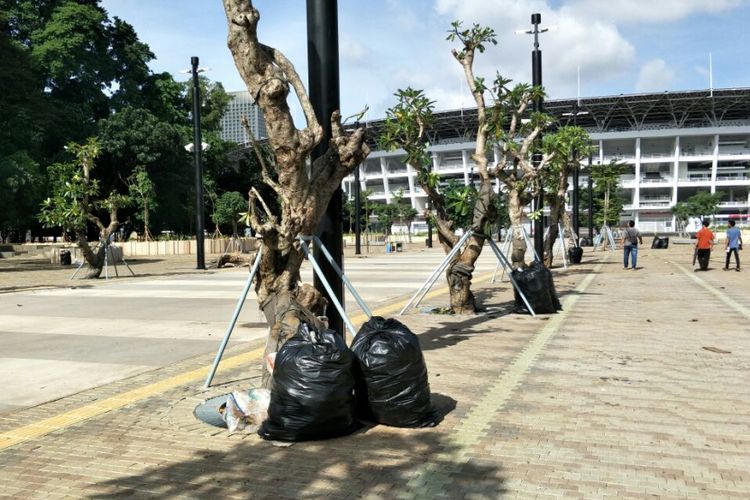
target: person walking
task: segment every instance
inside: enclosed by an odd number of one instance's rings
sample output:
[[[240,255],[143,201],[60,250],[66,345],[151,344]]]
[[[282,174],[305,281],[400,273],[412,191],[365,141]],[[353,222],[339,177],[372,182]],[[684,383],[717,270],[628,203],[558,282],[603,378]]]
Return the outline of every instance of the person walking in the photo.
[[[703,227],[697,232],[696,236],[697,240],[696,245],[696,254],[699,265],[699,270],[704,271],[708,270],[708,268],[710,257],[711,249],[713,245],[714,235],[712,231],[708,227],[710,223],[708,219],[704,219],[702,223]]]
[[[742,241],[740,229],[735,227],[736,224],[734,220],[729,220],[729,227],[726,234],[726,258],[724,270],[728,270],[731,254],[734,253],[736,265],[736,271],[740,271],[740,261],[738,251],[742,249]]]
[[[632,270],[636,270],[637,266],[638,243],[643,244],[641,232],[635,227],[635,222],[631,220],[626,227],[622,236],[623,250],[623,257],[624,269],[628,270],[629,259],[632,266]]]

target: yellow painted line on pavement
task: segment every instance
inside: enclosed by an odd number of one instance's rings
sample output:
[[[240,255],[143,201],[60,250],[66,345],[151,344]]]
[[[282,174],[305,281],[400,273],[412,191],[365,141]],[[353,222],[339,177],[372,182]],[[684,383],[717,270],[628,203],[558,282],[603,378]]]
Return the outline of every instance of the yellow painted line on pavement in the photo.
[[[124,392],[40,421],[21,427],[0,434],[0,451],[28,440],[34,439],[106,413],[177,387],[202,379],[207,376],[209,367],[203,367],[191,371],[185,372],[133,390]],[[221,369],[226,370],[234,368],[261,357],[264,349],[260,348],[249,352],[231,357],[223,361]]]
[[[675,262],[670,262],[676,267],[700,286],[710,292],[720,300],[739,313],[749,319],[750,319],[750,309],[739,303],[717,288],[697,276],[694,271],[690,271],[683,266]]]
[[[40,437],[131,404],[162,393],[179,386],[190,384],[198,380],[204,380],[210,367],[203,367],[166,378],[157,382],[103,399],[46,419],[8,431],[0,433],[0,451],[23,442]],[[249,352],[223,359],[219,366],[221,371],[232,369],[261,358],[265,348],[260,348]],[[374,315],[385,316],[401,309],[408,299],[403,299],[395,303],[386,305],[373,311]],[[429,299],[447,293],[448,287],[445,285],[428,293],[424,299]],[[367,321],[367,316],[363,313],[359,313],[351,318],[353,325],[358,326]],[[474,280],[483,281],[489,279],[493,273],[485,273]]]

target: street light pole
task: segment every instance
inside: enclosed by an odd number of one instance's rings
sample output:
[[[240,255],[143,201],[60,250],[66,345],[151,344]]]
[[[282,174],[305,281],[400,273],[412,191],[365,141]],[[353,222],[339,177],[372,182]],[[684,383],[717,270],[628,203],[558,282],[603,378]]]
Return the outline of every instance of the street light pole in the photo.
[[[355,255],[361,255],[361,195],[360,172],[360,167],[359,165],[355,168],[354,177],[354,184],[355,182],[354,191],[355,205],[354,209],[355,215]]]
[[[193,151],[194,156],[196,204],[196,254],[197,258],[196,269],[205,270],[204,241],[204,224],[203,201],[202,176],[202,144],[200,120],[200,93],[198,73],[199,58],[194,56],[191,59],[191,70],[193,82],[193,126],[194,130]]]
[[[593,241],[593,191],[592,168],[592,157],[593,156],[589,155],[588,162],[588,236],[590,241]]]
[[[310,98],[318,120],[324,130],[324,137],[312,152],[311,162],[326,153],[331,135],[331,114],[340,108],[337,0],[307,0],[308,75]],[[333,195],[317,230],[318,237],[329,251],[338,267],[343,270],[343,239],[341,215],[342,192],[340,186]],[[344,305],[343,283],[336,270],[316,247],[315,254],[324,276],[330,285],[336,299]],[[343,335],[344,329],[343,319],[335,307],[328,307],[327,314],[330,328]],[[329,304],[333,303],[321,281],[315,275],[314,282],[315,288],[325,296]]]
[[[539,34],[549,30],[546,28],[540,30],[541,17],[541,13],[535,13],[531,15],[531,22],[534,28],[525,32],[534,35],[534,48],[532,52],[532,85],[536,87],[542,87],[542,53],[539,47]],[[539,216],[534,222],[534,243],[536,254],[543,258],[543,233],[544,229],[543,212],[543,206],[544,193],[543,188],[540,184],[537,197],[535,199],[534,210],[538,212]],[[543,112],[543,99],[540,97],[534,100],[533,107],[534,112]],[[541,161],[541,152],[537,149],[533,155],[533,163],[537,169]],[[538,144],[541,144],[542,138],[541,132],[538,138]]]

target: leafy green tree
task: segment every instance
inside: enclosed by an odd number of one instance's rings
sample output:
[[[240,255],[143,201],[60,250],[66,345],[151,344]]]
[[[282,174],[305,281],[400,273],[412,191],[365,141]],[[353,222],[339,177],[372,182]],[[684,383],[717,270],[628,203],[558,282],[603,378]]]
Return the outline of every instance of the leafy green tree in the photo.
[[[622,210],[624,204],[624,200],[620,193],[619,186],[620,178],[626,169],[627,165],[616,160],[613,160],[606,164],[602,164],[592,165],[591,172],[593,183],[594,209],[595,207],[594,220],[595,224],[600,225],[609,225],[619,221]]]
[[[473,215],[477,198],[477,192],[474,187],[468,186],[451,179],[440,189],[446,199],[445,208],[449,219],[454,222],[455,227],[466,230],[470,228],[473,220]]]
[[[75,156],[76,162],[55,163],[49,167],[49,175],[52,195],[44,200],[39,218],[46,227],[62,227],[65,231],[75,234],[78,244],[89,267],[87,278],[96,278],[100,276],[105,259],[105,245],[99,245],[96,254],[88,243],[87,233],[87,224],[94,223],[99,231],[99,242],[105,242],[119,227],[118,210],[130,203],[130,197],[112,190],[102,199],[99,180],[91,176],[101,149],[95,138],[91,138],[84,144],[71,143],[65,148]],[[104,213],[108,213],[109,221],[106,225],[102,219]]]
[[[475,150],[471,156],[479,175],[479,185],[471,208],[469,192],[456,192],[460,197],[449,202],[438,185],[438,175],[430,170],[431,160],[428,155],[427,132],[434,122],[433,104],[422,91],[409,88],[396,91],[396,105],[386,111],[386,121],[379,141],[384,148],[391,149],[403,148],[406,153],[405,161],[417,172],[417,180],[428,196],[432,208],[426,216],[434,221],[438,234],[438,239],[447,254],[461,240],[455,233],[457,225],[448,210],[454,210],[468,217],[471,210],[471,221],[469,225],[473,232],[470,240],[449,265],[446,272],[450,293],[451,310],[460,313],[474,312],[476,307],[471,287],[474,266],[483,248],[487,230],[494,224],[497,214],[492,178],[496,178],[506,185],[509,195],[508,202],[512,223],[519,226],[525,199],[537,193],[540,186],[539,173],[550,159],[546,154],[538,165],[531,162],[531,147],[541,132],[551,121],[550,117],[541,113],[532,113],[528,120],[522,120],[528,106],[535,98],[543,96],[543,89],[524,85],[507,88],[510,81],[498,75],[490,89],[484,78],[475,76],[473,67],[476,54],[484,52],[488,46],[498,44],[493,29],[476,25],[465,29],[460,21],[451,24],[447,40],[458,43],[458,48],[452,50],[452,54],[462,68],[477,108],[477,126]],[[525,243],[519,230],[511,259],[515,266],[524,266]],[[490,166],[486,152],[495,143],[504,155],[498,165]]]
[[[137,220],[143,223],[143,236],[146,241],[151,241],[153,238],[150,229],[150,213],[158,207],[156,195],[155,186],[149,175],[145,167],[141,165],[136,167],[133,172],[127,180],[129,194],[130,198],[139,210],[136,215]]]
[[[565,202],[569,184],[568,179],[574,169],[580,169],[580,162],[581,158],[588,156],[592,148],[590,139],[587,133],[580,127],[566,126],[544,137],[544,149],[550,154],[551,158],[542,176],[542,180],[545,184],[546,202],[549,207],[550,216],[548,233],[544,243],[544,264],[550,268],[553,260],[553,245],[558,236],[558,224],[564,220]]]
[[[691,196],[687,201],[687,208],[690,214],[690,215],[700,217],[700,218],[709,217],[713,218],[717,212],[719,204],[725,195],[723,192],[718,192],[712,193],[704,191]]]
[[[392,226],[398,216],[399,210],[395,204],[383,203],[379,203],[374,205],[374,211],[380,225],[387,239],[391,234]]]
[[[231,224],[233,235],[238,235],[238,223],[242,218],[248,209],[248,201],[238,192],[225,192],[217,199],[215,212],[212,215],[212,221],[218,225]]]

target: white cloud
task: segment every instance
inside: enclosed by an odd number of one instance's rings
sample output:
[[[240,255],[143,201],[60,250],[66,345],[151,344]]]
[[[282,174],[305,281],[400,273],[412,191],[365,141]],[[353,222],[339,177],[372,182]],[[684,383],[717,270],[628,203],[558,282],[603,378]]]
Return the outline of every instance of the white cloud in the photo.
[[[357,64],[365,62],[368,56],[368,51],[364,45],[357,40],[345,34],[342,34],[339,41],[339,50],[340,58],[345,61],[350,63]]]
[[[619,23],[636,22],[650,22],[654,23],[678,20],[695,14],[706,13],[720,13],[747,4],[747,0],[608,0],[573,0],[562,10],[570,10],[573,15],[589,19],[602,19]]]
[[[636,84],[636,92],[652,92],[669,90],[675,79],[675,73],[662,59],[655,59],[646,63],[641,67]]]
[[[521,28],[530,28],[530,13],[542,12],[542,27],[557,26],[557,30],[540,35],[540,45],[543,55],[543,83],[549,97],[569,97],[576,94],[577,80],[577,67],[581,67],[582,93],[586,95],[586,85],[626,77],[635,60],[635,48],[621,34],[614,23],[603,21],[589,21],[590,16],[574,16],[565,8],[553,9],[548,2],[541,0],[522,1],[512,0],[435,0],[435,11],[449,19],[461,19],[466,24],[476,22],[495,28],[499,43],[497,47],[491,47],[483,54],[477,56],[476,72],[490,78],[498,71],[518,82],[531,82],[530,54],[533,42],[530,35],[514,35],[514,30]]]

